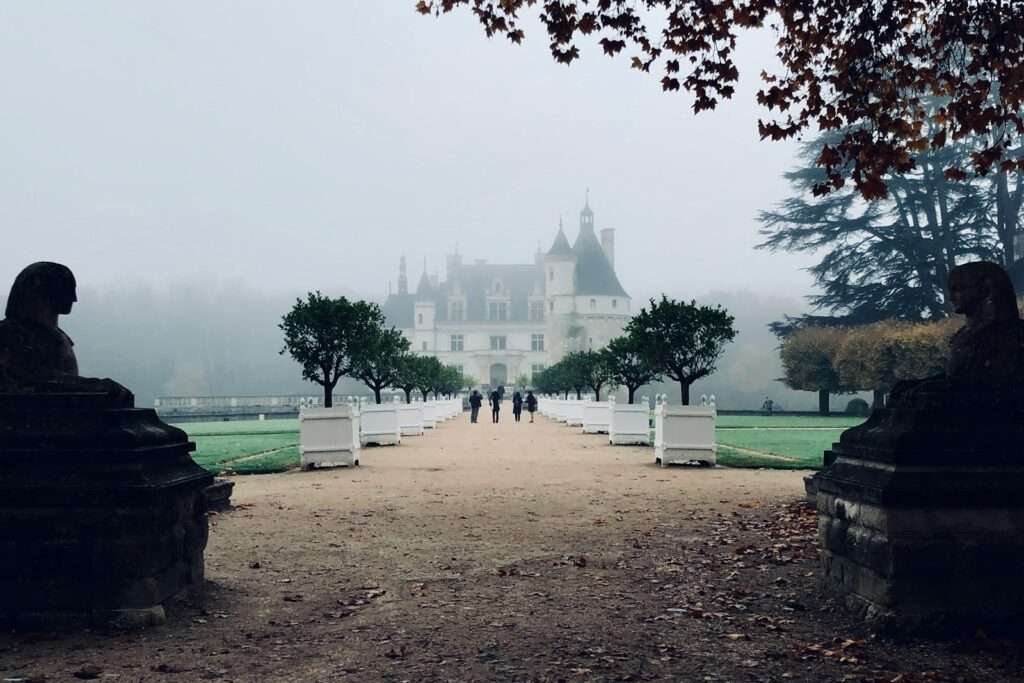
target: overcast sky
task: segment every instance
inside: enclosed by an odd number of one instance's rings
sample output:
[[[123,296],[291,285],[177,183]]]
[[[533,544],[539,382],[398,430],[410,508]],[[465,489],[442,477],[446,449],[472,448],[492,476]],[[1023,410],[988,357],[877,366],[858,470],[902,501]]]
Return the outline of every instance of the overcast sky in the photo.
[[[487,39],[467,11],[436,20],[415,14],[413,0],[356,0],[138,3],[33,0],[0,3],[0,226],[0,279],[8,283],[27,262],[56,259],[71,266],[83,286],[102,287],[139,281],[158,286],[205,278],[241,282],[268,291],[347,291],[380,297],[405,252],[414,285],[424,257],[434,271],[457,243],[465,257],[508,263],[528,261],[540,242],[547,249],[563,215],[572,240],[587,187],[598,226],[617,228],[617,266],[623,285],[636,296],[664,290],[677,297],[741,287],[800,297],[810,288],[808,258],[756,252],[756,213],[786,196],[781,174],[793,164],[794,145],[758,141],[757,74],[772,62],[769,37],[752,35],[739,55],[744,77],[737,98],[716,111],[693,117],[688,96],[662,93],[657,78],[628,69],[628,58],[608,59],[591,49],[571,68],[551,60],[541,25],[528,21],[525,45]]]

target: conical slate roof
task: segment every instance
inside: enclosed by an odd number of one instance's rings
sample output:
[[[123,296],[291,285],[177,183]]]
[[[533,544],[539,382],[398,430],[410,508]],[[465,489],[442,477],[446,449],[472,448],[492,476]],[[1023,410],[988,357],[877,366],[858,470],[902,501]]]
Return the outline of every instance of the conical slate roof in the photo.
[[[559,229],[553,244],[548,253],[549,256],[571,256],[574,254],[573,249],[565,235],[564,231],[560,224]]]
[[[572,250],[577,259],[576,268],[576,295],[617,296],[628,297],[607,257],[592,228],[588,227],[582,227]]]

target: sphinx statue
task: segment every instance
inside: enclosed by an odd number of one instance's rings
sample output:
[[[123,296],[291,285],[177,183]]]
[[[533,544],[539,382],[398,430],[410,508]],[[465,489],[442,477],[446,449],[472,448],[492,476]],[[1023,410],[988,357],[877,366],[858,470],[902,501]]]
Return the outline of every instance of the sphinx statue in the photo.
[[[80,377],[72,339],[58,326],[58,316],[68,314],[77,300],[75,277],[65,265],[49,262],[36,262],[23,269],[15,279],[8,298],[4,320],[0,321],[0,393],[100,393],[127,408],[135,403],[131,392],[113,380]]]
[[[843,433],[840,443],[850,447],[865,445],[878,446],[910,438],[920,448],[963,451],[973,445],[986,447],[993,438],[1006,442],[1024,437],[1024,420],[1018,420],[1024,407],[1024,322],[1020,319],[1013,287],[1005,270],[995,263],[975,262],[959,266],[951,272],[949,282],[950,299],[956,313],[965,317],[965,325],[953,336],[945,371],[938,376],[899,382],[890,393],[886,409],[874,411],[868,421]],[[980,414],[988,415],[989,430],[979,435],[970,426]]]
[[[106,626],[134,627],[160,623],[166,618],[164,604],[182,592],[200,593],[204,582],[204,552],[208,532],[206,491],[213,476],[195,463],[189,454],[196,448],[182,429],[163,423],[153,409],[135,407],[132,392],[111,379],[81,378],[72,340],[58,326],[59,316],[68,314],[76,300],[75,278],[65,265],[41,261],[25,268],[15,279],[0,328],[0,500],[0,557],[18,558],[17,562],[0,562],[0,629],[55,629]]]
[[[951,303],[966,322],[953,338],[944,373],[896,385],[885,408],[876,409],[864,424],[847,430],[825,455],[825,468],[811,479],[818,511],[822,566],[820,586],[880,628],[904,632],[949,632],[974,629],[983,624],[997,629],[1017,625],[1024,616],[1024,589],[1019,579],[1024,545],[1024,409],[1024,329],[1008,274],[997,264],[978,261],[954,268],[949,281]]]

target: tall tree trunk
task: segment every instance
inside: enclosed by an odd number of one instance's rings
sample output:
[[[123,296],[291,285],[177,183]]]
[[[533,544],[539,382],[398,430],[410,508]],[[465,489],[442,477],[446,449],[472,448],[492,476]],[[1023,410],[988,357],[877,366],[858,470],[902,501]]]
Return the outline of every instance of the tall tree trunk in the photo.
[[[405,393],[406,403],[409,404],[411,403],[411,389],[403,389],[404,393]]]
[[[381,389],[378,385],[373,388],[375,400],[375,403],[379,405],[382,403]]]
[[[582,389],[577,387],[576,391],[576,395],[577,399],[575,400],[581,400],[582,398]]]
[[[428,401],[428,397],[429,391],[428,390],[421,390],[422,397],[424,402]]]
[[[819,415],[826,416],[830,415],[829,392],[828,390],[819,390],[818,394],[819,402]]]
[[[680,381],[681,401],[682,406],[690,406],[690,382],[684,381]]]
[[[879,409],[884,408],[885,400],[885,391],[881,389],[874,389],[873,392],[872,409]]]
[[[630,405],[634,404],[634,399],[635,393],[638,387],[627,387],[628,393],[628,402]]]
[[[334,383],[328,382],[324,383],[323,387],[324,391],[324,407],[328,408],[333,407],[333,395]]]

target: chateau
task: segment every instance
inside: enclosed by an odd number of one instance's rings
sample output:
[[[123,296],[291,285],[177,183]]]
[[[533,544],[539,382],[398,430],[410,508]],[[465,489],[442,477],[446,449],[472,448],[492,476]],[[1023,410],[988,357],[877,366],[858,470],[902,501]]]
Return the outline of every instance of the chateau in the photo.
[[[482,260],[464,264],[460,254],[447,255],[445,281],[424,271],[415,292],[409,291],[405,257],[401,257],[397,293],[390,293],[382,308],[389,322],[405,334],[416,353],[434,355],[444,364],[457,366],[484,386],[510,385],[523,376],[530,378],[571,351],[601,348],[621,333],[630,316],[631,300],[615,274],[614,229],[606,228],[595,234],[594,215],[588,201],[580,213],[578,236],[571,245],[561,225],[550,249],[534,255],[533,263],[508,265],[489,264]]]

